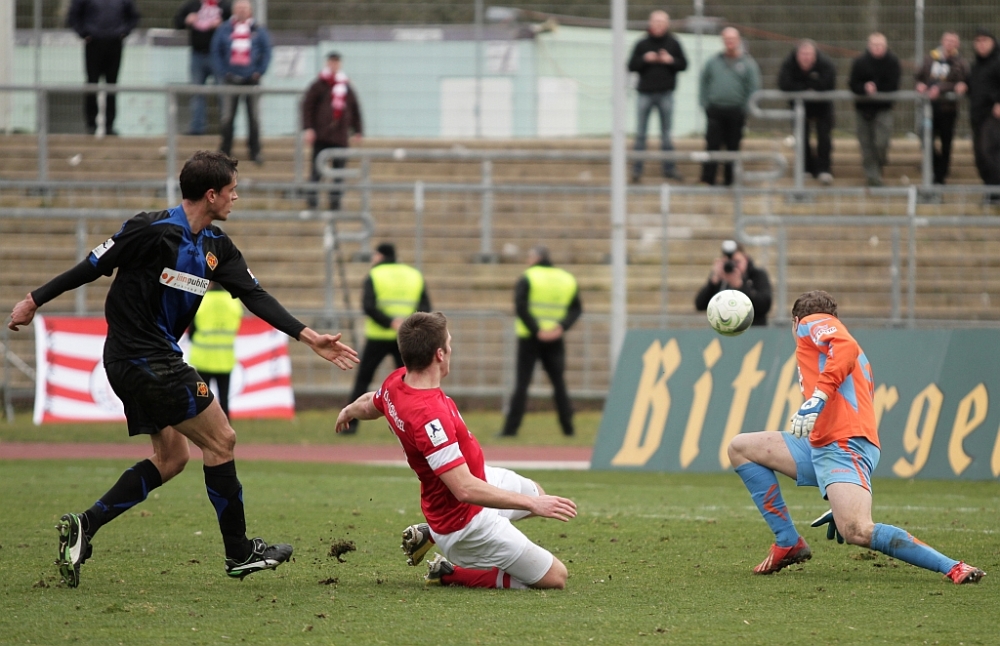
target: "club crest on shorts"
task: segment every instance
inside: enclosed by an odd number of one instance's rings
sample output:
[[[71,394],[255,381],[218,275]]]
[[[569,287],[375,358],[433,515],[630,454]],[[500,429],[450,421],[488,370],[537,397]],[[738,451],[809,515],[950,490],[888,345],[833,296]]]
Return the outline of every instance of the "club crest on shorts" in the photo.
[[[432,445],[436,447],[446,443],[448,439],[447,435],[439,419],[435,419],[427,423],[424,427],[428,437],[431,441]]]
[[[206,261],[209,268],[214,271],[218,265],[218,260],[216,256],[211,252],[206,253]]]
[[[206,382],[199,381],[197,384],[196,395],[199,397],[209,397],[209,388]]]

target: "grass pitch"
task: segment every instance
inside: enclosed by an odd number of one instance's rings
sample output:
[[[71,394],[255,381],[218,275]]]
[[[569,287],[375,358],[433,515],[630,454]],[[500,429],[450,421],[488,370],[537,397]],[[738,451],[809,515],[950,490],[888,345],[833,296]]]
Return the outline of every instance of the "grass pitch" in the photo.
[[[955,586],[942,577],[863,550],[825,541],[825,531],[808,528],[808,522],[826,509],[815,489],[798,489],[782,478],[787,503],[815,553],[812,561],[765,578],[752,575],[749,569],[763,558],[772,539],[735,474],[688,475],[557,472],[528,472],[549,491],[574,498],[581,515],[569,524],[532,518],[520,524],[523,531],[567,563],[571,577],[566,591],[497,591],[423,587],[424,567],[408,568],[399,547],[401,529],[420,519],[417,482],[404,468],[240,462],[250,533],[295,544],[295,562],[237,581],[226,578],[215,514],[206,498],[199,462],[101,531],[78,590],[62,586],[52,562],[56,554],[55,522],[63,512],[83,510],[115,480],[128,461],[0,462],[0,497],[6,502],[0,538],[0,642],[11,644],[513,644],[828,644],[887,643],[996,644],[1000,599],[1000,556],[997,521],[1000,516],[1000,489],[996,483],[876,481],[876,519],[900,525],[946,553],[984,568],[990,575],[979,586]],[[350,540],[357,548],[338,559],[330,555],[332,544]]]

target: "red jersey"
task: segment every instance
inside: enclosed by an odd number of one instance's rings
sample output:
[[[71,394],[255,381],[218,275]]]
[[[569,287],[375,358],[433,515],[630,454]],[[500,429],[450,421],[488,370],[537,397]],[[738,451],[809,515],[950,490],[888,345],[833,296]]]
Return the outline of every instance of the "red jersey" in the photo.
[[[874,385],[871,366],[860,346],[847,330],[843,323],[830,314],[820,313],[807,316],[799,322],[796,332],[796,357],[798,365],[800,386],[804,397],[809,398],[817,388],[829,397],[809,437],[812,447],[823,447],[843,438],[863,437],[878,447],[879,443],[873,405]]]
[[[373,398],[373,405],[385,415],[390,427],[402,446],[409,465],[417,475],[421,484],[421,509],[433,532],[447,534],[462,529],[482,510],[481,506],[460,502],[440,479],[439,475],[465,463],[474,476],[486,482],[484,457],[480,445],[469,431],[452,399],[444,394],[440,388],[428,389],[415,389],[404,383],[406,368],[400,368],[389,375]]]

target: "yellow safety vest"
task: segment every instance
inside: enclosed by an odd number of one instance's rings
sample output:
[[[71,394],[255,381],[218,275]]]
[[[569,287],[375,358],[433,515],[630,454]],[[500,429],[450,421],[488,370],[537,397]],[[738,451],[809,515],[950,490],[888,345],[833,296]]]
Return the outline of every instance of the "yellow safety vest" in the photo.
[[[190,363],[195,369],[209,373],[225,374],[232,371],[236,363],[234,345],[243,315],[243,309],[241,303],[224,290],[211,290],[205,294],[194,319],[195,331],[192,337],[189,359]]]
[[[377,308],[391,318],[406,318],[417,310],[424,287],[424,280],[420,271],[407,265],[398,263],[386,263],[377,265],[370,270],[369,275],[373,284]],[[396,340],[396,330],[382,326],[370,317],[366,317],[365,333],[367,339],[378,340]]]
[[[529,311],[536,320],[540,330],[552,330],[564,319],[577,291],[577,283],[573,275],[562,269],[540,265],[536,265],[527,269],[524,274],[529,283],[529,295],[528,299]],[[518,316],[515,322],[517,337],[528,338],[532,335],[526,326]]]

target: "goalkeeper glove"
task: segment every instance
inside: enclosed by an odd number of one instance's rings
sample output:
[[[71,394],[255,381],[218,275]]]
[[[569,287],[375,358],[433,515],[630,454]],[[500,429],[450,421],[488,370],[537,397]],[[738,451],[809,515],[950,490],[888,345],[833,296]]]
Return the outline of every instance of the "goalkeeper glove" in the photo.
[[[828,510],[828,511],[812,522],[810,526],[813,527],[820,527],[825,524],[827,525],[827,539],[832,541],[835,537],[839,544],[843,544],[845,541],[835,523],[832,510]]]
[[[818,389],[815,389],[811,397],[806,401],[802,405],[796,414],[791,418],[791,427],[790,431],[795,437],[800,438],[808,436],[813,429],[817,418],[825,406],[828,396]]]

